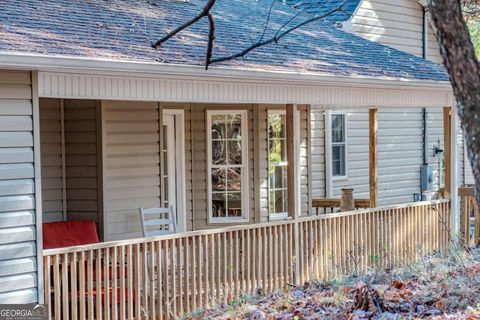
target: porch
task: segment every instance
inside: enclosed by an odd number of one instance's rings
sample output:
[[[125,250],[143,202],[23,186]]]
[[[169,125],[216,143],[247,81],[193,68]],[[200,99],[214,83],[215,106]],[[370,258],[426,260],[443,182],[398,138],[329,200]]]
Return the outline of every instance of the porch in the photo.
[[[45,302],[52,307],[52,317],[57,319],[131,319],[135,318],[156,319],[171,319],[202,308],[212,307],[219,302],[230,302],[241,299],[245,295],[278,290],[313,279],[328,280],[342,274],[365,271],[368,267],[391,268],[403,265],[426,253],[446,250],[450,244],[451,213],[449,200],[430,201],[403,205],[334,214],[327,214],[290,220],[182,233],[174,235],[111,242],[43,251]]]
[[[284,85],[292,90],[284,100],[276,96],[284,87],[277,82],[261,91],[256,85],[229,80],[221,86],[214,80],[199,81],[144,78],[123,82],[122,90],[104,87],[117,83],[114,76],[45,73],[41,73],[38,135],[41,142],[42,214],[40,221],[95,220],[102,243],[43,250],[42,299],[51,306],[53,318],[73,319],[153,317],[170,318],[212,305],[217,301],[231,302],[245,294],[272,291],[313,279],[330,279],[340,274],[364,270],[369,267],[391,268],[412,260],[424,253],[447,249],[451,230],[456,230],[456,132],[450,94],[443,88],[410,88],[411,84],[397,84],[403,89],[391,90],[379,82],[377,90],[354,84],[347,88],[336,85]],[[396,108],[418,108],[422,106],[435,108],[443,114],[443,139],[445,147],[445,186],[442,199],[425,202],[408,203],[386,206],[379,206],[378,110]],[[365,147],[367,168],[356,169],[366,173],[366,188],[355,206],[359,210],[337,213],[339,197],[327,191],[320,197],[313,195],[313,169],[321,164],[313,161],[311,108],[341,113],[350,108],[367,110]],[[153,238],[142,238],[138,208],[174,206],[181,233]],[[346,152],[345,133],[341,131],[335,142],[330,133],[329,140],[339,147],[324,146],[326,175],[345,173],[342,164],[334,168],[333,153],[337,159]],[[85,83],[90,90],[83,92],[72,91],[62,83]],[[104,88],[94,89],[93,83],[103,83]],[[228,87],[229,93],[220,90]]]

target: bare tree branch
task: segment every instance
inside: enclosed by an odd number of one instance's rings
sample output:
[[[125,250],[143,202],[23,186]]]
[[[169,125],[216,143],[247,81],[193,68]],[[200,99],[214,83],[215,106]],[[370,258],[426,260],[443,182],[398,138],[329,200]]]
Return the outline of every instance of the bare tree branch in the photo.
[[[209,34],[207,50],[205,65],[206,71],[211,62],[213,53],[213,45],[215,38],[215,28],[214,19],[213,15],[209,12],[207,16],[209,21]]]
[[[264,28],[263,32],[260,38],[260,41],[263,40],[265,34],[268,27],[271,15],[272,10],[275,3],[275,0],[273,0],[271,3],[268,13]]]
[[[305,20],[286,30],[285,31],[275,35],[269,39],[260,41],[236,53],[229,55],[221,57],[211,59],[210,64],[215,63],[231,60],[241,57],[245,56],[245,55],[253,50],[271,43],[276,43],[285,36],[294,31],[308,24],[325,18],[337,12],[343,11],[343,5],[323,15],[313,17],[309,19]]]
[[[273,43],[278,43],[278,41],[290,33],[310,23],[327,18],[329,16],[337,12],[343,12],[348,13],[343,8],[348,1],[346,0],[338,7],[322,15],[315,16],[305,20],[283,31],[286,27],[302,13],[300,10],[289,19],[276,31],[275,35],[265,40],[264,39],[270,22],[272,10],[276,0],[272,0],[263,31],[258,41],[253,43],[248,47],[238,52],[229,55],[213,58],[213,54],[215,35],[215,26],[214,17],[211,11],[217,0],[209,0],[199,14],[190,20],[170,32],[156,42],[152,44],[153,48],[158,49],[161,45],[180,32],[192,25],[196,23],[204,17],[207,17],[209,22],[209,31],[207,49],[205,60],[205,68],[207,69],[212,64],[234,59],[245,56],[248,53],[260,47]]]
[[[165,42],[178,33],[182,31],[190,26],[194,24],[204,17],[208,16],[210,13],[211,9],[216,2],[216,0],[209,0],[200,13],[192,19],[183,24],[172,31],[157,41],[156,43],[152,44],[153,48],[157,49]]]

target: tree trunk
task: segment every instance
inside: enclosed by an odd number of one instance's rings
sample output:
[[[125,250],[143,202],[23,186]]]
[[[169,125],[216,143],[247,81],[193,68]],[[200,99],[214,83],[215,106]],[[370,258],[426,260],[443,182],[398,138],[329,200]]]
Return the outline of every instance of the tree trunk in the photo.
[[[475,53],[474,46],[471,40],[468,29],[462,14],[462,6],[460,0],[428,0],[429,10],[436,30],[435,30],[444,64],[450,77],[450,79],[457,102],[458,112],[464,134],[469,157],[475,179],[476,191],[476,200],[480,205],[480,66]]]

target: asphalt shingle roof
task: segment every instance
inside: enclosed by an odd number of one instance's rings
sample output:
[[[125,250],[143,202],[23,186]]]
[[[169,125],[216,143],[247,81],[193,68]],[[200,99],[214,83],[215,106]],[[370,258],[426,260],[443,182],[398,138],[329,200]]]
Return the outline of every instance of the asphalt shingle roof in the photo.
[[[324,15],[333,10],[338,8],[342,6],[344,12],[337,12],[329,16],[328,19],[332,21],[341,22],[348,20],[355,11],[361,0],[284,0],[286,4],[298,9],[309,13],[313,15],[318,16]]]
[[[204,19],[170,40],[157,50],[151,48],[151,43],[185,21],[196,15],[203,6],[206,0],[193,0],[189,2],[175,0],[1,0],[0,5],[0,52],[100,58],[118,61],[137,61],[189,65],[204,65],[208,27],[208,22]],[[397,50],[369,41],[336,28],[332,23],[317,21],[293,32],[277,43],[256,49],[243,58],[218,64],[224,67],[249,70],[280,71],[340,76],[444,81],[448,79],[443,67]],[[271,0],[218,0],[214,8],[216,24],[215,56],[236,52],[260,38],[263,32]],[[278,0],[274,5],[265,37],[273,34],[296,14],[297,10]],[[305,19],[310,14],[302,13],[286,27]]]

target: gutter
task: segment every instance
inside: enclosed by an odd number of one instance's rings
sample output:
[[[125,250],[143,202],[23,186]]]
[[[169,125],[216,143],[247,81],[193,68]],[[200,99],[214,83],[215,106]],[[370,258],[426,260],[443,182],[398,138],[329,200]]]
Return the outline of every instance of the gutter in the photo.
[[[69,56],[52,56],[33,54],[21,54],[6,52],[0,52],[0,68],[22,70],[29,70],[49,72],[61,72],[116,75],[121,76],[139,74],[143,77],[155,77],[164,76],[172,79],[201,78],[224,81],[230,79],[239,82],[252,83],[252,81],[275,83],[284,83],[300,85],[321,85],[351,87],[422,90],[438,91],[448,93],[452,93],[451,84],[447,81],[429,81],[389,78],[384,78],[324,75],[313,73],[306,73],[279,71],[249,70],[237,68],[211,67],[207,71],[201,66],[130,61],[116,61],[105,59],[82,58]]]

